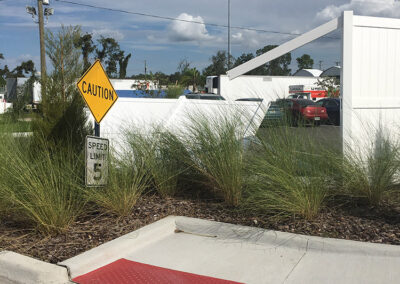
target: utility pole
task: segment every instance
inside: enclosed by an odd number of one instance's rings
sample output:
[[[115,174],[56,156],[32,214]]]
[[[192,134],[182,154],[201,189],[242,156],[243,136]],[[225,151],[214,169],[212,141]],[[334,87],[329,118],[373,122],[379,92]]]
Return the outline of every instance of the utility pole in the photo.
[[[321,59],[319,62],[319,70],[322,70],[322,65],[323,61]]]
[[[147,80],[147,67],[146,60],[144,60],[144,68],[145,76],[145,80]]]
[[[40,46],[40,50],[41,70],[41,76],[42,80],[44,80],[46,76],[46,67],[45,52],[44,33],[44,27],[43,8],[43,0],[39,0],[37,1],[38,5],[38,10],[39,26]]]
[[[230,0],[228,0],[228,70],[230,70],[231,66],[231,53],[230,36]]]
[[[26,6],[26,12],[32,16],[34,22],[39,24],[40,49],[41,73],[42,80],[44,80],[46,76],[46,67],[45,54],[44,31],[44,16],[46,16],[46,24],[48,20],[48,17],[54,14],[54,9],[49,7],[44,9],[43,10],[43,5],[49,5],[49,0],[37,0],[38,10],[36,13],[36,8],[31,6]],[[38,21],[35,20],[35,18],[38,13]]]

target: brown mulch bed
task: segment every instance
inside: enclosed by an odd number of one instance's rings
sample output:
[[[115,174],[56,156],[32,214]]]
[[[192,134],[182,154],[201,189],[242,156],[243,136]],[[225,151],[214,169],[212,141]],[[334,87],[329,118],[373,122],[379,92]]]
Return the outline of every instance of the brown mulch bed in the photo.
[[[299,218],[295,218],[283,220],[274,220],[265,216],[249,215],[228,207],[219,201],[191,200],[176,198],[161,198],[157,196],[143,196],[135,207],[131,215],[120,219],[109,215],[101,214],[95,214],[80,219],[65,233],[54,236],[43,236],[32,230],[21,229],[22,225],[4,221],[0,222],[0,250],[8,250],[35,257],[42,260],[54,263],[64,260],[153,222],[169,215],[179,215],[237,224],[259,227],[301,234],[389,244],[400,245],[400,208],[383,210],[362,205],[352,205],[336,207],[329,205],[316,219],[309,221]]]

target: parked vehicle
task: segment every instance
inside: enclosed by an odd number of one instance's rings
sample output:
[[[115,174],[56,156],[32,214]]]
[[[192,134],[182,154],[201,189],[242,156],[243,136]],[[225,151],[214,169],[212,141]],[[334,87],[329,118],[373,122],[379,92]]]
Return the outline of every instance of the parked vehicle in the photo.
[[[327,91],[323,88],[316,85],[290,85],[289,88],[289,94],[293,94],[298,95],[302,94],[306,96],[302,98],[309,99],[315,101],[316,101],[322,98],[327,97]],[[299,98],[301,97],[296,97]]]
[[[317,126],[322,122],[328,120],[328,116],[325,107],[320,106],[314,102],[310,100],[304,99],[281,99],[276,101],[280,108],[284,108],[286,118],[290,124],[294,126],[298,126],[299,124],[303,124],[310,123]]]
[[[211,100],[225,100],[222,96],[210,93],[191,93],[189,94],[185,94],[181,95],[181,97],[185,97],[187,99],[194,99]]]
[[[243,98],[258,97],[268,101],[275,100],[277,95],[282,98],[289,96],[289,86],[297,84],[310,85],[316,85],[318,82],[318,78],[314,77],[281,76],[270,76],[248,75],[243,75],[232,80],[226,75],[221,75],[219,76],[207,76],[206,83],[204,87],[206,92],[209,93],[219,94],[228,100],[234,100]],[[300,93],[303,91],[297,91],[296,93]]]
[[[329,119],[328,118],[329,123],[336,125],[340,125],[340,99],[336,98],[326,98],[318,101],[316,103],[321,106],[326,108]]]
[[[217,94],[218,93],[219,83],[219,76],[207,76],[206,79],[206,83],[205,88],[206,92],[211,93]]]
[[[261,98],[242,98],[234,100],[237,101],[246,101],[257,102],[261,102],[264,100]]]
[[[291,99],[309,99],[311,98],[310,93],[294,93],[296,94],[291,94],[286,98]]]
[[[270,102],[268,108],[267,112],[260,126],[261,127],[266,127],[276,125],[283,124],[285,120],[285,114],[283,108],[280,107],[277,102]]]

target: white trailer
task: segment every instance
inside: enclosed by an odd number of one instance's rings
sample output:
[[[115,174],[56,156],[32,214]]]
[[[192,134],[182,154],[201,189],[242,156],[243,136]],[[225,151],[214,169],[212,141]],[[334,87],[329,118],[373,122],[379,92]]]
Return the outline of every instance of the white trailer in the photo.
[[[207,91],[220,95],[227,100],[235,101],[239,99],[262,98],[264,106],[267,106],[270,101],[273,101],[279,98],[283,98],[288,97],[291,93],[290,86],[317,86],[318,78],[306,76],[268,76],[246,75],[242,75],[231,81],[227,75],[223,75],[219,76],[208,76],[206,79],[206,83],[205,87]]]
[[[263,76],[243,75],[238,77],[231,81],[227,75],[223,75],[219,77],[219,83],[218,94],[229,100],[234,100],[246,98],[262,98],[265,103],[281,98],[287,97],[289,94],[289,85],[311,85],[317,83],[317,78],[311,77],[276,76]]]

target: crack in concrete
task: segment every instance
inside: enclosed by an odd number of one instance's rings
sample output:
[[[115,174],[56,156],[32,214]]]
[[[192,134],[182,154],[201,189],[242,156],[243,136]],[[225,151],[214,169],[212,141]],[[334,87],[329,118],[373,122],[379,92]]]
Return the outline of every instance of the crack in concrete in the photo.
[[[306,250],[303,254],[299,259],[297,262],[290,271],[285,278],[282,283],[285,283],[288,279],[291,274],[292,274],[295,269],[299,264],[306,254],[307,254],[308,250],[309,241],[307,238]]]
[[[71,284],[72,283],[76,283],[78,282],[74,282],[72,279],[72,275],[71,277],[72,274],[69,267],[66,265],[59,263],[55,264],[61,267],[66,268],[68,277]]]
[[[183,230],[179,229],[175,229],[175,231],[173,232],[177,233],[181,233],[194,235],[199,236],[211,238],[216,238],[219,236],[215,235],[211,235],[196,233],[191,232],[187,232]]]

